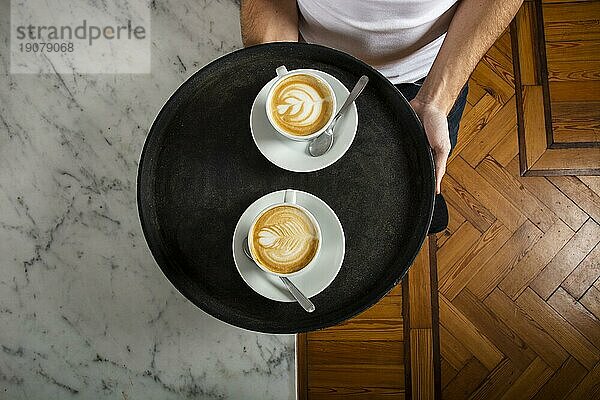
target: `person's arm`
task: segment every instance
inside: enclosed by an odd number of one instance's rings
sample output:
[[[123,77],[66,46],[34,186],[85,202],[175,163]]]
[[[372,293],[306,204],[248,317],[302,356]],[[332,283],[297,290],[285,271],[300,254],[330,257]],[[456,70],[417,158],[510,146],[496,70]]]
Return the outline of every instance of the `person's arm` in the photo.
[[[436,174],[436,192],[440,192],[441,180],[445,172],[450,148],[450,142],[446,118],[462,88],[480,60],[507,27],[522,3],[522,0],[461,0],[458,5],[441,48],[423,85],[416,97],[410,103],[422,122],[434,155]]]
[[[296,0],[241,0],[240,21],[242,40],[244,47],[262,43],[280,41],[298,41],[298,20]]]

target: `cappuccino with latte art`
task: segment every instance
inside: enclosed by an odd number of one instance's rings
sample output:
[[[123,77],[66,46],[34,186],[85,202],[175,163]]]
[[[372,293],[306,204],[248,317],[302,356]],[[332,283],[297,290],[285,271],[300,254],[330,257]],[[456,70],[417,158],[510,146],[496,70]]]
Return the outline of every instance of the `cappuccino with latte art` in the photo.
[[[268,91],[265,107],[268,119],[273,128],[286,138],[296,141],[310,141],[325,131],[331,123],[335,115],[336,105],[336,96],[329,82],[321,76],[319,71],[310,69],[301,69],[288,71],[284,65],[276,68],[277,78]]]
[[[291,135],[298,136],[307,136],[319,131],[329,122],[334,110],[334,104],[330,88],[319,79],[311,75],[299,73],[284,78],[274,87],[269,107],[272,120],[278,128]]]
[[[300,271],[314,259],[320,248],[320,234],[316,224],[306,211],[295,205],[284,204],[275,206],[264,211],[257,218],[250,229],[248,240],[251,253],[256,262],[268,270],[278,274],[290,274]]]

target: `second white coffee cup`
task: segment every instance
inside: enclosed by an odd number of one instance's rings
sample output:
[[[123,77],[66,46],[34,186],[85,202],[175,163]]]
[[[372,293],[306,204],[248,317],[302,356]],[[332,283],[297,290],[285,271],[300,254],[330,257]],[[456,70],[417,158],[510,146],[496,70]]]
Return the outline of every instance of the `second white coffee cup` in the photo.
[[[302,274],[314,266],[320,252],[322,243],[322,233],[318,222],[312,213],[305,208],[296,203],[296,191],[292,189],[287,189],[284,194],[283,202],[271,205],[260,212],[255,218],[249,230],[248,235],[249,247],[251,255],[257,265],[264,271],[272,275],[290,277]],[[252,240],[256,223],[262,215],[270,210],[280,206],[290,206],[298,209],[308,216],[315,228],[318,241],[316,252],[308,264],[299,270],[291,273],[279,273],[271,270],[259,262],[253,251]]]

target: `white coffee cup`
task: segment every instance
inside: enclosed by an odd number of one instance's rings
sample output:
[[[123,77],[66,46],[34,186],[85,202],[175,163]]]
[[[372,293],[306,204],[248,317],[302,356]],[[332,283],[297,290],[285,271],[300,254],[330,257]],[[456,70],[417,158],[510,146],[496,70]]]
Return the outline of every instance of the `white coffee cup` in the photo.
[[[286,67],[282,65],[276,69],[277,79],[271,87],[268,93],[265,106],[268,119],[270,123],[280,134],[289,139],[297,141],[310,141],[324,132],[332,122],[335,116],[336,108],[336,98],[335,93],[330,84],[313,70],[309,69],[300,69],[288,71]],[[294,75],[308,75],[314,78],[323,84],[327,88],[332,99],[332,112],[327,122],[319,130],[307,135],[300,136],[289,133],[282,129],[274,122],[270,107],[274,91],[274,90],[283,79]]]
[[[322,246],[322,235],[319,223],[312,213],[305,208],[296,203],[296,191],[292,189],[287,189],[284,194],[283,202],[271,205],[260,212],[254,219],[249,229],[247,237],[248,238],[250,253],[257,266],[258,266],[264,271],[272,275],[289,277],[298,275],[305,272],[315,264]],[[298,209],[308,216],[315,228],[318,241],[316,252],[310,262],[300,270],[290,273],[279,273],[271,270],[260,263],[252,250],[253,248],[251,241],[253,236],[255,225],[261,216],[268,211],[279,206],[290,206]]]

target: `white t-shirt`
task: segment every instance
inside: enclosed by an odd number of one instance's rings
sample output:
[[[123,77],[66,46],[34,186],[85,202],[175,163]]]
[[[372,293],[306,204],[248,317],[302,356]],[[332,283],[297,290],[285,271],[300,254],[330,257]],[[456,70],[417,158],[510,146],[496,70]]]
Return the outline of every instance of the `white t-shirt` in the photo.
[[[299,28],[301,39],[309,43],[321,44],[344,51],[362,60],[377,69],[394,84],[417,81],[427,75],[441,46],[455,9],[456,0],[297,0],[299,11]]]

